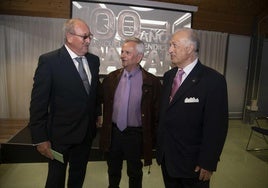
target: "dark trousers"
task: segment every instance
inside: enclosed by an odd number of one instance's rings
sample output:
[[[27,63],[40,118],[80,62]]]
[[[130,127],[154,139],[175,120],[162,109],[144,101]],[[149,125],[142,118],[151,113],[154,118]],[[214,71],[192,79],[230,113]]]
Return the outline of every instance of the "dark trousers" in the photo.
[[[166,166],[164,160],[163,161],[161,165],[161,168],[164,181],[165,187],[166,188],[209,188],[209,181],[200,181],[197,176],[197,178],[185,178],[171,177],[168,172],[166,168]]]
[[[53,150],[54,149],[59,152],[64,154],[64,159],[65,163],[64,164],[56,160],[49,160],[48,167],[48,174],[46,184],[46,188],[64,188],[65,186],[65,181],[67,164],[69,163],[69,174],[67,184],[68,188],[82,188],[82,187],[84,180],[89,156],[91,145],[85,144],[83,145],[61,146],[53,146]]]
[[[143,165],[141,161],[142,149],[142,128],[128,128],[121,132],[118,128],[114,126],[112,132],[112,142],[107,161],[108,166],[109,184],[109,188],[119,188],[121,178],[121,174],[123,162],[125,158],[127,162],[127,174],[129,178],[129,188],[142,188],[142,175],[143,177],[142,167]]]

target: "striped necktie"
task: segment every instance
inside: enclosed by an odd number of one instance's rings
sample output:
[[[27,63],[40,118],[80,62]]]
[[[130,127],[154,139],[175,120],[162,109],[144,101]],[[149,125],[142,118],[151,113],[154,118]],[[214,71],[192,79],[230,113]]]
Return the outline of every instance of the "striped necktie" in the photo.
[[[78,71],[82,80],[87,93],[89,94],[90,89],[90,85],[89,82],[88,77],[84,68],[83,65],[82,57],[77,57],[75,58],[78,63]]]
[[[172,88],[170,96],[170,102],[172,101],[175,95],[175,94],[179,88],[181,84],[182,78],[182,77],[184,73],[183,69],[179,69],[176,74],[176,76],[175,76],[173,81]]]
[[[127,127],[128,111],[129,98],[130,92],[130,85],[131,85],[130,81],[131,75],[127,74],[125,74],[124,77],[124,85],[121,91],[122,93],[121,95],[119,108],[118,113],[117,122],[116,122],[119,129],[122,131]]]

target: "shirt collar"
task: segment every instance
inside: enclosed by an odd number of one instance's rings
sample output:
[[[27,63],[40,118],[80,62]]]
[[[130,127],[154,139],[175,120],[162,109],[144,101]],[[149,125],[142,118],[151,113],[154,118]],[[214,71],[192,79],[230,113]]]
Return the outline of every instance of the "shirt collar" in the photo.
[[[185,67],[183,69],[184,73],[187,75],[190,73],[197,63],[198,62],[198,58],[197,57],[194,61]]]
[[[77,57],[82,57],[84,56],[79,56],[76,54],[65,44],[65,47],[67,50],[72,59],[76,58]]]
[[[141,67],[139,66],[137,67],[130,72],[129,72],[124,69],[123,75],[131,75],[131,77],[134,77],[137,73],[141,71]]]

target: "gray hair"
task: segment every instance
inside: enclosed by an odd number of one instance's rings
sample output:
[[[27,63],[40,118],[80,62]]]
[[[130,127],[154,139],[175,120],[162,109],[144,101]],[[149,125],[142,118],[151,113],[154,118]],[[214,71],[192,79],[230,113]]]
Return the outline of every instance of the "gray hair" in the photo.
[[[137,44],[136,47],[137,52],[140,54],[144,54],[145,48],[144,42],[138,38],[137,37],[133,37],[131,38],[127,38],[124,42],[124,43],[133,42]]]
[[[75,33],[75,30],[74,29],[77,22],[81,22],[85,23],[82,19],[78,18],[72,18],[74,19],[69,19],[64,23],[63,28],[64,37],[64,41],[66,41],[66,37],[67,33]]]
[[[181,32],[179,31],[187,32],[188,34],[188,41],[186,42],[189,42],[193,44],[194,48],[196,54],[198,54],[200,46],[200,41],[199,39],[196,31],[190,28],[181,28],[175,31],[177,32]]]

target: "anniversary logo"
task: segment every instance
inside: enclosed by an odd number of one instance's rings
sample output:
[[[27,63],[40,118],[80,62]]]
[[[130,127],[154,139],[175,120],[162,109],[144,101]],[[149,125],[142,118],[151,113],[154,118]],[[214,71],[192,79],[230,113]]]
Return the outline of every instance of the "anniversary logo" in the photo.
[[[110,4],[103,4],[79,3],[83,6],[78,10],[73,10],[73,17],[79,17],[87,21],[94,36],[91,42],[90,49],[91,52],[99,56],[101,60],[101,65],[100,74],[107,74],[112,71],[121,67],[120,55],[121,51],[121,45],[123,40],[130,37],[137,37],[144,41],[146,49],[144,57],[141,63],[142,67],[158,76],[162,76],[171,66],[168,52],[169,44],[169,40],[172,33],[175,30],[179,27],[190,26],[191,22],[191,14],[189,13],[148,8],[126,6]]]

